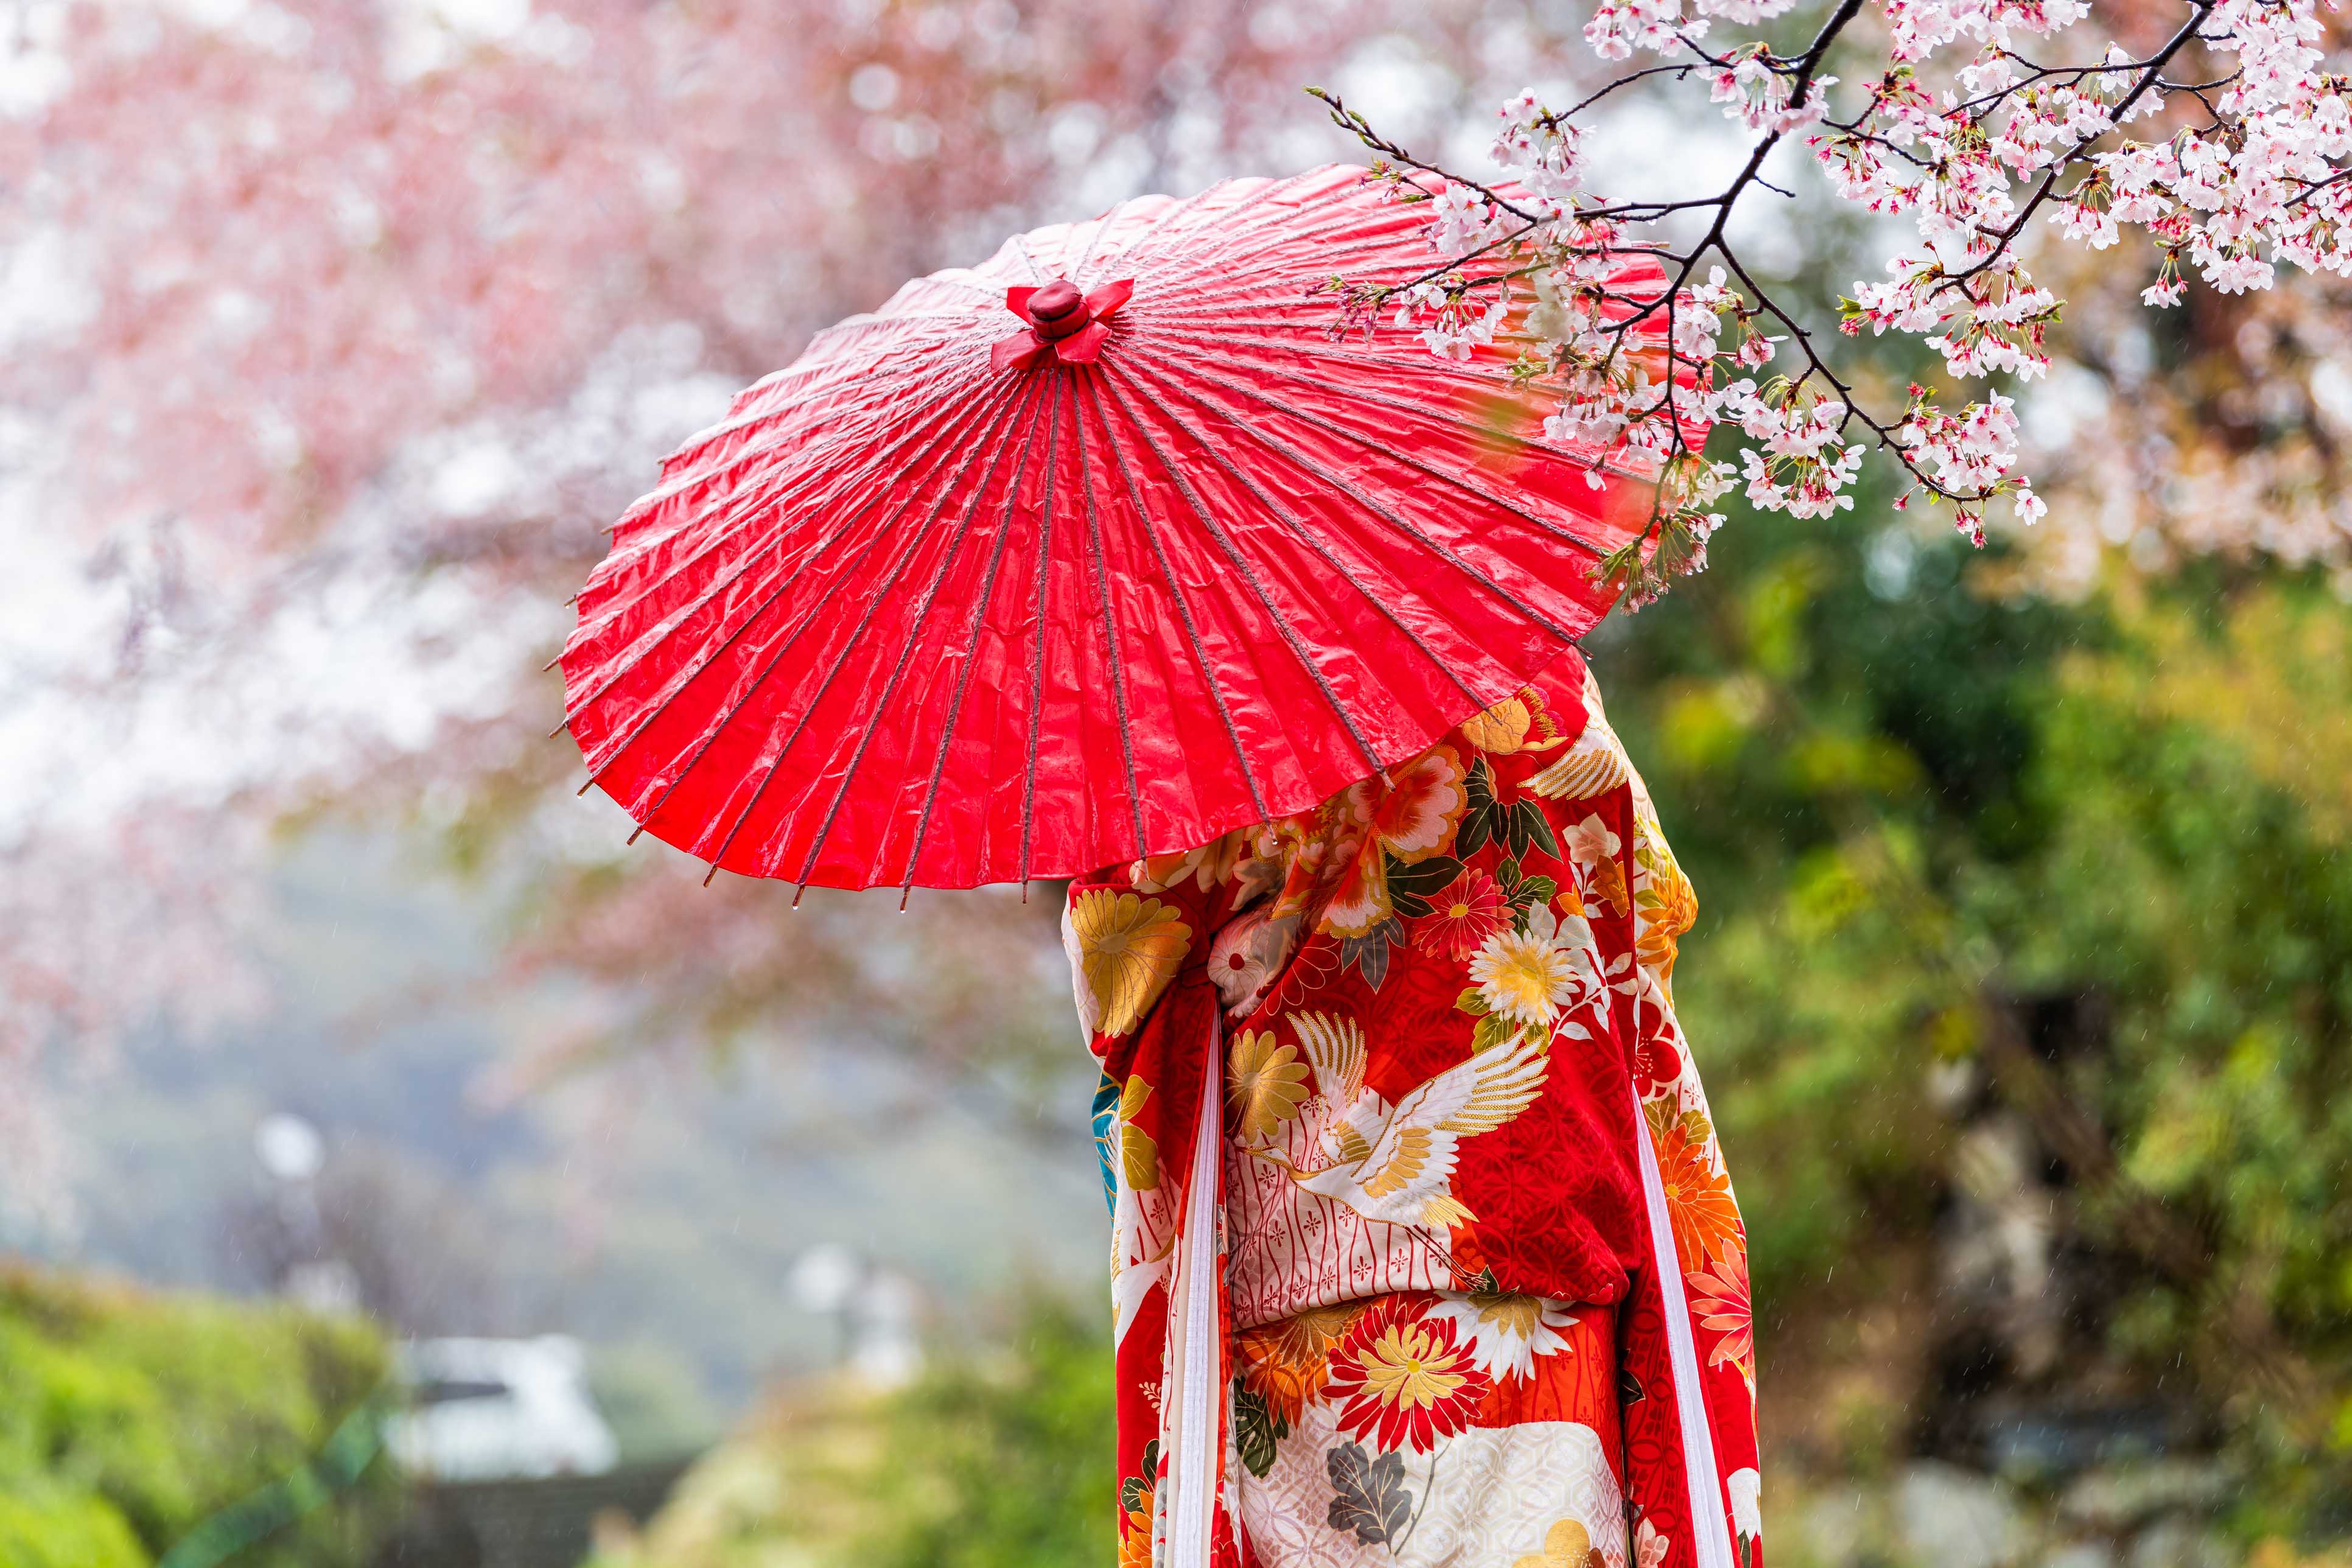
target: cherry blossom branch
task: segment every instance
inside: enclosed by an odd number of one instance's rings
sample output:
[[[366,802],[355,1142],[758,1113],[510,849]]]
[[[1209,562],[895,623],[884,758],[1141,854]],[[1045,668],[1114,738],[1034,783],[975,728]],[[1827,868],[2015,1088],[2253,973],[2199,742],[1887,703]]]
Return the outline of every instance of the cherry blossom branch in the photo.
[[[1347,321],[1370,326],[1386,310],[1447,360],[1506,354],[1514,378],[1560,396],[1544,434],[1599,471],[1637,458],[1658,473],[1649,527],[1601,566],[1641,604],[1705,561],[1705,542],[1724,519],[1710,506],[1739,479],[1755,506],[1803,518],[1849,508],[1864,442],[1894,458],[1909,481],[1896,506],[1925,495],[1980,542],[1988,503],[2005,497],[2026,523],[2043,510],[2018,466],[2014,401],[1995,388],[1954,409],[1915,383],[1900,415],[1874,412],[1798,310],[1766,289],[1729,240],[1731,219],[1752,189],[1788,194],[1763,174],[1771,153],[1799,132],[1841,200],[1915,219],[1921,248],[1888,259],[1889,282],[1860,282],[1841,304],[1840,331],[1914,335],[1960,381],[2042,374],[2060,303],[2032,280],[2021,247],[2037,216],[2070,240],[2104,249],[2131,223],[2148,236],[2159,265],[2147,303],[2177,302],[2184,261],[2225,292],[2271,285],[2278,261],[2351,274],[2352,71],[2323,58],[2315,0],[2174,0],[2180,20],[2162,45],[2140,56],[2087,34],[2085,0],[1840,0],[1795,54],[1776,53],[1759,39],[1701,47],[1716,25],[1752,26],[1791,10],[1794,0],[1596,0],[1584,36],[1601,59],[1685,55],[1626,71],[1559,113],[1526,92],[1504,105],[1494,154],[1502,180],[1469,180],[1391,140],[1330,93],[1315,94],[1376,156],[1372,177],[1429,209],[1433,266],[1399,283],[1334,280]],[[1604,198],[1588,188],[1582,114],[1630,86],[1684,87],[1695,73],[1755,139],[1737,175],[1714,195]],[[1830,58],[1860,58],[1857,22],[1868,10],[1887,28],[1864,100],[1843,120],[1829,113]],[[2180,100],[2205,111],[2155,142],[2128,138],[2123,128]],[[1739,468],[1694,448],[1700,431],[1737,425]],[[1621,261],[1644,252],[1667,268],[1663,287],[1626,288]],[[1706,216],[1696,240],[1680,247],[1645,230],[1696,213]],[[2191,50],[2235,57],[2234,69],[2172,71]],[[1797,365],[1759,386],[1753,378],[1791,341]],[[2016,47],[2030,37],[2063,46],[2046,60]]]

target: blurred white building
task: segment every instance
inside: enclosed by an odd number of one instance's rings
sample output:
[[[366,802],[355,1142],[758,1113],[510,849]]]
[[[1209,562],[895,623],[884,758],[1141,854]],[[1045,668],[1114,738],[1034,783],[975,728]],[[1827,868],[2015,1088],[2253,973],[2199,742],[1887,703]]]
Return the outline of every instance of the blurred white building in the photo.
[[[387,1443],[396,1460],[412,1474],[440,1482],[603,1473],[613,1468],[618,1457],[614,1435],[598,1412],[588,1390],[583,1347],[570,1336],[546,1335],[526,1340],[450,1338],[409,1342],[398,1350],[400,1369],[411,1393],[409,1407],[388,1423]]]
[[[803,1312],[834,1318],[839,1328],[839,1365],[856,1380],[877,1389],[895,1389],[909,1384],[919,1374],[923,1360],[917,1326],[921,1297],[913,1280],[898,1270],[877,1264],[848,1247],[830,1243],[812,1247],[798,1258],[787,1280],[788,1298]]]

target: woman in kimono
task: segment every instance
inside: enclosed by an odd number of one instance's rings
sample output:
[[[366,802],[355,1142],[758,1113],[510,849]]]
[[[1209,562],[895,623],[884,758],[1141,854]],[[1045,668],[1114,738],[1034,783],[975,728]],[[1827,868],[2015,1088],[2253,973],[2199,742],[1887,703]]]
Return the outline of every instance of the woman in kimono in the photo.
[[[1414,1563],[1471,1568],[1759,1568],[1751,1329],[1744,1232],[1671,994],[1676,947],[1696,904],[1580,659],[1573,656],[1417,757],[1303,813],[1073,883],[1064,922],[1080,1011],[1103,1071],[1095,1116],[1114,1222],[1121,1568]]]

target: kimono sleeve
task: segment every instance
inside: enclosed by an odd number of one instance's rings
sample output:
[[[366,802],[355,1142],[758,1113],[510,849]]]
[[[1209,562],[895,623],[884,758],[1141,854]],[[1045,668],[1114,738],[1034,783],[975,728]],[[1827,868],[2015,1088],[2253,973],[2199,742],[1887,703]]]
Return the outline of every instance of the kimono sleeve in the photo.
[[[1204,900],[1189,887],[1138,889],[1135,867],[1118,867],[1070,882],[1061,928],[1081,1028],[1100,1068],[1090,1115],[1107,1201],[1115,1209],[1121,1161],[1139,1181],[1147,1164],[1156,1164],[1156,1146],[1138,1124],[1137,1113],[1150,1086],[1131,1074],[1141,1026],[1181,968],[1204,924]]]
[[[1755,1370],[1746,1235],[1695,1059],[1676,1016],[1672,987],[1680,938],[1696,918],[1696,898],[1664,838],[1645,786],[1628,765],[1632,831],[1622,857],[1633,908],[1636,963],[1625,999],[1633,1103],[1650,1237],[1648,1266],[1635,1272],[1632,1297],[1620,1317],[1629,1488],[1636,1510],[1635,1568],[1761,1568]]]

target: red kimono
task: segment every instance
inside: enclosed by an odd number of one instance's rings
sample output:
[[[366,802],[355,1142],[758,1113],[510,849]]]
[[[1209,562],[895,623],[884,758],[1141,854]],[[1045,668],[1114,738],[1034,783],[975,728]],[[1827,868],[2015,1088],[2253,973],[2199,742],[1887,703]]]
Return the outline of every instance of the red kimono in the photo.
[[[1064,924],[1081,1013],[1104,1071],[1096,1123],[1112,1207],[1119,1402],[1119,1568],[1418,1563],[1479,1568],[1759,1568],[1751,1330],[1744,1232],[1671,996],[1675,952],[1696,904],[1580,661],[1573,657],[1419,756],[1303,814],[1072,884]]]

